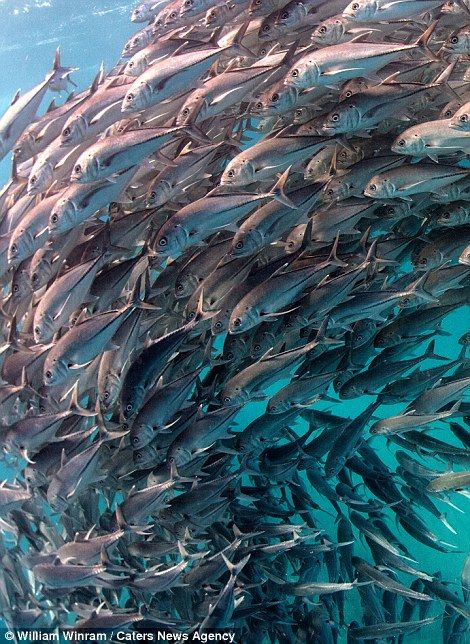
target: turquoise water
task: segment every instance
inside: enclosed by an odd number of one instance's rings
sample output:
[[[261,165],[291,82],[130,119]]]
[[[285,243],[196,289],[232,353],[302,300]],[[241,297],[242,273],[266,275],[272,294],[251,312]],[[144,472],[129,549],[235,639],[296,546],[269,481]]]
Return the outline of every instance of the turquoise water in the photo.
[[[114,0],[0,0],[0,112],[4,111],[18,88],[28,89],[41,80],[50,68],[55,48],[60,44],[63,65],[80,67],[73,77],[81,89],[91,82],[102,60],[108,69],[117,61],[124,41],[137,29],[129,20],[130,10],[134,3]],[[459,580],[463,562],[466,557],[470,540],[470,500],[460,495],[454,495],[453,500],[466,514],[462,514],[449,507],[446,511],[449,523],[458,531],[454,536],[436,519],[423,511],[419,512],[431,530],[456,547],[456,552],[451,554],[438,553],[413,540],[403,531],[397,532],[411,551],[422,569],[432,572],[440,570],[445,580],[455,584],[454,592],[459,592]],[[451,359],[456,357],[460,349],[457,340],[469,327],[470,312],[467,306],[458,310],[446,319],[442,328],[452,333],[452,337],[437,337],[436,352]],[[353,401],[344,401],[334,405],[334,413],[353,417],[371,403],[371,397],[365,396]],[[380,457],[392,470],[397,466],[393,455],[396,448],[387,444],[384,438],[378,437],[371,442]],[[439,623],[405,639],[406,643],[438,641]],[[248,405],[237,421],[240,426],[246,425],[263,411],[265,403]],[[455,445],[456,440],[443,424],[436,424],[432,434]],[[326,513],[319,513],[319,524],[331,535],[336,534],[333,519]],[[348,597],[347,619],[353,619],[359,597],[354,591]],[[6,160],[0,164],[0,185],[7,179],[10,171],[9,162]],[[382,407],[379,413],[391,415],[402,410],[404,405]],[[370,553],[358,541],[356,553],[370,560]],[[319,403],[318,409],[331,409],[331,403]],[[442,604],[436,602],[433,607],[433,614],[442,609]],[[306,429],[300,420],[297,425],[300,433]],[[325,510],[329,510],[329,503],[319,500]],[[438,363],[424,363],[421,367],[426,368]],[[277,390],[285,382],[279,382],[272,390]],[[395,530],[392,517],[390,527]],[[406,577],[407,584],[412,580]]]

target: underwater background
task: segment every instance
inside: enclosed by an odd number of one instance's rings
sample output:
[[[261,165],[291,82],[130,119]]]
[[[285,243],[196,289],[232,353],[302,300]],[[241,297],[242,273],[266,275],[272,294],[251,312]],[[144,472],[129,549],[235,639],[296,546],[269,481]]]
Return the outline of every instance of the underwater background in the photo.
[[[114,0],[0,0],[0,114],[5,111],[18,88],[29,89],[50,69],[55,48],[60,45],[62,59],[65,63],[80,68],[73,76],[80,89],[89,85],[102,61],[108,71],[118,58],[124,41],[137,29],[128,18],[134,3]],[[445,505],[447,521],[458,531],[456,535],[450,534],[437,519],[424,512],[426,523],[433,532],[456,547],[456,552],[438,553],[414,540],[403,530],[398,534],[419,562],[419,567],[427,571],[441,570],[446,580],[455,584],[455,593],[460,586],[460,574],[470,546],[470,499],[454,494],[453,499],[465,513],[461,513]],[[457,340],[470,328],[470,307],[462,306],[444,320],[441,328],[451,334],[445,337],[436,337],[436,353],[451,359],[456,358],[461,348]],[[364,410],[373,400],[369,395],[352,400],[341,401],[334,405],[334,413],[352,418]],[[393,456],[398,447],[381,436],[376,436],[370,442],[384,463],[395,469],[396,461]],[[405,643],[440,641],[440,622],[403,638]],[[244,426],[261,414],[265,407],[265,402],[247,404],[237,418],[237,425]],[[444,423],[436,423],[433,435],[451,444],[459,444]],[[346,611],[351,620],[359,607],[359,598],[357,592],[345,593]],[[318,523],[330,534],[335,534],[334,516],[319,512]],[[0,185],[7,180],[11,170],[10,159],[6,158],[0,164]],[[403,404],[382,406],[377,412],[379,416],[385,412],[389,416],[401,412]],[[370,560],[369,552],[359,541],[356,545],[356,554]],[[1,476],[13,480],[15,471],[3,469],[0,464]],[[319,401],[314,408],[332,410],[331,403]],[[270,389],[274,392],[289,381],[282,380]],[[304,433],[306,426],[305,421],[299,420],[296,426]],[[427,361],[419,365],[424,369],[439,363]],[[342,634],[338,641],[344,641]]]

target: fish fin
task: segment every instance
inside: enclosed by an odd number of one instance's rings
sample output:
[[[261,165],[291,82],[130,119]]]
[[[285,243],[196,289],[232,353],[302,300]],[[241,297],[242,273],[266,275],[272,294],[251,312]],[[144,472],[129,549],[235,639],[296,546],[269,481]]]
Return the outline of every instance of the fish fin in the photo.
[[[428,279],[430,271],[427,271],[424,275],[417,280],[410,288],[411,293],[417,296],[427,302],[434,303],[439,303],[439,299],[431,295],[424,289],[424,285]]]
[[[276,183],[268,194],[281,203],[287,206],[292,209],[296,209],[297,207],[287,196],[284,191],[284,188],[286,183],[292,166],[289,166],[281,175]]]
[[[429,344],[423,356],[423,358],[438,360],[446,361],[449,359],[440,355],[435,353],[435,339],[433,339]]]
[[[15,104],[18,100],[20,97],[20,91],[19,88],[13,97],[10,104],[11,106]]]

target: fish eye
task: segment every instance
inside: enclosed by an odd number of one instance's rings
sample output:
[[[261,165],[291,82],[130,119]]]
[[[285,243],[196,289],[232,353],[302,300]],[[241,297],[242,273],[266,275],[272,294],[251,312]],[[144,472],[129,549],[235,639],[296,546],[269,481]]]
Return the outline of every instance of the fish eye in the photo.
[[[273,102],[277,102],[279,99],[279,95],[278,93],[274,93],[273,95],[272,93],[271,99]]]
[[[217,321],[214,326],[218,329],[222,328],[222,323],[221,321]]]
[[[39,278],[37,273],[35,272],[31,275],[31,279],[32,283],[33,283],[37,282]]]
[[[445,117],[449,117],[448,118],[452,116],[452,112],[449,108],[449,110],[446,110],[446,112],[444,114]]]
[[[468,115],[466,114],[462,115],[461,115],[459,119],[461,123],[462,122],[467,122],[468,120]]]
[[[36,175],[32,175],[34,176],[30,177],[29,182],[32,186],[33,185],[35,184],[37,180],[37,176]]]
[[[267,24],[263,26],[262,31],[267,32],[270,30],[270,25]]]
[[[74,170],[75,174],[80,174],[82,173],[82,169],[80,164],[76,164]]]
[[[262,0],[256,0],[255,3],[256,6],[260,6],[262,4]]]
[[[225,403],[229,403],[231,402],[231,398],[230,396],[226,396],[223,398],[223,402]]]
[[[441,218],[446,220],[450,219],[450,215],[451,215],[449,211],[444,211],[446,212],[442,213]]]
[[[134,406],[130,403],[129,402],[126,406],[126,411],[130,412],[131,410],[132,412],[133,407]]]
[[[227,176],[231,178],[232,178],[236,175],[235,174],[234,170],[230,170],[227,172]]]
[[[292,77],[297,78],[299,75],[299,71],[296,67],[296,69],[292,70],[291,75]]]
[[[403,147],[404,147],[406,142],[405,141],[404,139],[400,139],[397,143],[398,146]]]
[[[176,462],[175,461],[174,457],[169,457],[168,459],[168,463],[172,464],[172,463]]]
[[[262,56],[266,55],[267,51],[267,50],[264,46],[260,51],[260,55]]]
[[[319,28],[318,32],[322,34],[324,34],[328,31],[327,30],[326,26],[323,26]]]
[[[11,253],[16,254],[18,252],[18,248],[16,244],[14,242],[10,247],[10,251]]]
[[[34,332],[36,335],[40,335],[41,331],[41,328],[39,326],[35,326],[34,331]]]
[[[128,101],[132,101],[134,98],[134,94],[132,93],[128,93],[126,97],[127,102]]]
[[[193,5],[193,1],[191,0],[185,0],[184,5],[184,6],[189,7],[191,7]]]
[[[261,349],[261,345],[259,344],[257,344],[253,346],[253,350],[256,352],[259,352]]]
[[[340,118],[339,114],[336,113],[332,115],[331,119],[333,122],[337,122],[341,119]]]
[[[154,201],[156,199],[157,195],[156,191],[152,191],[150,194],[150,200]]]
[[[244,245],[242,241],[238,241],[235,246],[235,248],[239,250],[243,248]]]
[[[65,129],[64,127],[63,134],[65,136],[69,136],[71,134],[71,130],[70,127],[66,127]]]
[[[166,237],[162,237],[159,241],[159,246],[164,247],[167,245],[168,241]]]
[[[16,283],[14,286],[13,284],[13,292],[17,293],[19,291],[19,287]]]
[[[138,437],[136,436],[135,435],[132,439],[132,443],[135,445],[136,445],[140,442]]]
[[[143,457],[143,453],[141,451],[134,453],[134,459],[137,460],[141,460]]]
[[[195,313],[196,312],[192,311],[187,315],[189,316],[187,316],[189,320],[190,320],[194,319],[195,315]]]
[[[330,189],[327,190],[326,193],[327,196],[333,196],[334,194],[334,190],[330,188]]]
[[[371,184],[369,187],[369,190],[373,192],[377,190],[377,186],[375,184]]]
[[[177,14],[176,12],[172,12],[169,17],[174,20],[175,19],[177,18]]]
[[[419,264],[422,266],[426,266],[427,264],[427,259],[426,257],[422,257],[421,259],[420,257]]]
[[[182,110],[182,115],[185,116],[189,115],[189,113],[190,111],[188,107],[187,107]]]
[[[451,38],[450,41],[453,44],[457,44],[459,42],[459,38],[456,36],[455,36]]]
[[[130,45],[131,44],[127,43],[124,48],[124,50],[128,50],[130,49]]]
[[[242,321],[241,318],[238,317],[233,320],[233,325],[234,327],[238,327],[242,325]]]
[[[353,3],[351,7],[351,8],[353,11],[357,11],[359,8],[359,3]]]
[[[129,68],[132,68],[134,66],[134,62],[132,61],[131,60],[128,64]]]
[[[58,222],[59,218],[57,214],[55,213],[54,212],[51,216],[51,221],[54,225],[55,224]]]
[[[52,379],[52,375],[53,377],[52,371],[48,370],[45,372],[45,376],[48,380]]]
[[[284,11],[281,15],[281,19],[285,20],[289,17],[289,13],[288,11]]]
[[[255,106],[255,109],[260,110],[263,108],[263,103],[260,101],[258,101]]]
[[[176,289],[178,292],[182,292],[184,289],[184,285],[180,283],[179,283],[176,285]]]

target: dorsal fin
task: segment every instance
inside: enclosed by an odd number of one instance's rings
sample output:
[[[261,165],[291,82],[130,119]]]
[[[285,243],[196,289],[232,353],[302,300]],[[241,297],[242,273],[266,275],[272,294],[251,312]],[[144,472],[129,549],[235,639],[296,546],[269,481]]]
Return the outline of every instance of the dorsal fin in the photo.
[[[16,103],[20,96],[20,90],[18,89],[13,98],[10,105],[14,105]]]

